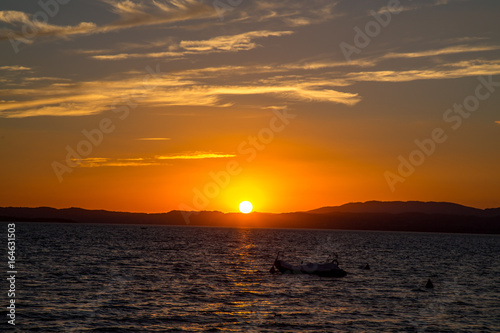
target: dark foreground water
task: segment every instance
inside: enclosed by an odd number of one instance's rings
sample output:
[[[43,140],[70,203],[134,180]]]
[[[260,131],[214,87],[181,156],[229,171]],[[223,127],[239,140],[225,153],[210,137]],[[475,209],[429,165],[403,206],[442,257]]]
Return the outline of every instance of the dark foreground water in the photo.
[[[500,332],[500,236],[308,230],[246,229],[179,227],[16,223],[17,236],[16,331],[24,332],[378,332]],[[269,270],[278,250],[284,252],[284,259],[296,263],[303,261],[324,261],[333,252],[339,253],[341,267],[351,273],[343,278],[322,278],[305,275],[270,275]],[[1,329],[13,329],[7,322],[5,310],[8,300],[6,292],[2,292],[3,314]],[[7,224],[2,224],[2,248],[6,248]],[[429,277],[436,287],[430,290],[423,288]],[[371,270],[358,269],[363,263],[370,263]],[[3,277],[3,291],[9,289]]]

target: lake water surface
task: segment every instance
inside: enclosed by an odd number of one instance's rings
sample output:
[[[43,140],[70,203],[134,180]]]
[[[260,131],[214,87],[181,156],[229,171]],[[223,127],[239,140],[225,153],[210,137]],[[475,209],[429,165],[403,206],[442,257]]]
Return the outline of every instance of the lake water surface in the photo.
[[[15,330],[25,332],[378,332],[500,332],[500,237],[484,235],[306,230],[100,225],[53,224],[43,223],[17,223],[17,313]],[[338,253],[341,267],[350,273],[345,278],[323,278],[307,275],[271,275],[269,270],[278,251],[283,251],[283,259],[290,262],[325,261],[332,252]],[[2,249],[6,238],[7,224],[2,224]],[[434,282],[435,289],[424,289],[428,277]],[[358,267],[368,262],[372,270],[363,270]],[[3,328],[10,328],[4,315]]]

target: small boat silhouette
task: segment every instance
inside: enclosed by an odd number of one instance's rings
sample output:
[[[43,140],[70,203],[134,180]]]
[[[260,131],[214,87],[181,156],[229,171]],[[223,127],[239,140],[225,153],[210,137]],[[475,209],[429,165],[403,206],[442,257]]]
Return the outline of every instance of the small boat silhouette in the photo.
[[[329,262],[323,263],[309,263],[298,265],[293,265],[279,259],[280,252],[279,252],[270,271],[271,273],[275,273],[278,271],[284,274],[286,273],[299,274],[311,274],[320,276],[325,277],[344,277],[348,273],[342,269],[338,265],[338,261],[335,256],[335,258]]]

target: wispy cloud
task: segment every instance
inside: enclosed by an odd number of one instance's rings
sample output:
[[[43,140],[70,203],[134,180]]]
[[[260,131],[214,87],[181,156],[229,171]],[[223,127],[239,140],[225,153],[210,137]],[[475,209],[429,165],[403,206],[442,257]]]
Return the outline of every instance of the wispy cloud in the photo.
[[[229,36],[219,36],[209,40],[199,41],[183,41],[180,43],[180,47],[188,51],[196,51],[200,52],[215,51],[223,51],[230,52],[244,50],[249,50],[258,46],[253,40],[257,38],[269,37],[273,36],[277,37],[285,35],[289,35],[293,33],[292,31],[269,31],[265,30],[263,31],[255,31]]]
[[[159,161],[155,159],[136,158],[128,159],[122,159],[102,158],[98,157],[96,158],[74,159],[71,161],[75,163],[80,167],[85,168],[110,167],[138,167],[153,166],[164,165]]]
[[[326,22],[342,15],[342,14],[335,9],[339,1],[326,0],[302,1],[287,0],[275,1],[256,0],[251,2],[249,6],[241,9],[236,17],[231,22],[253,22],[280,21],[290,28],[298,27]]]
[[[157,166],[170,166],[167,161],[170,160],[191,160],[214,159],[229,158],[237,156],[233,154],[216,153],[212,152],[203,152],[199,151],[197,152],[189,152],[163,156],[128,158],[115,158],[97,157],[77,159],[73,159],[70,161],[78,165],[78,167],[85,168],[114,167],[134,167]]]
[[[60,26],[54,25],[37,20],[30,14],[18,11],[0,11],[0,21],[14,27],[12,29],[4,28],[0,30],[0,40],[5,40],[11,38],[15,39],[18,38],[22,39],[24,43],[31,43],[33,36],[37,37],[50,36],[58,36],[62,37],[83,34],[97,33],[99,29],[94,23],[84,22],[74,26]],[[27,29],[30,33],[29,38],[22,32]]]
[[[53,84],[61,86],[71,81],[71,80],[65,78],[46,76],[36,76],[35,72],[32,68],[23,66],[2,66],[0,69],[1,76],[0,81],[4,83],[2,91],[0,95],[5,95],[5,92],[11,91],[7,88],[18,87],[28,87],[36,85],[40,82],[47,81],[53,82]]]
[[[137,102],[142,98],[146,98],[145,92],[149,91],[157,87],[161,89],[168,89],[174,87],[178,89],[184,85],[194,83],[188,81],[166,76],[145,82],[143,73],[114,80],[102,80],[72,83],[66,83],[63,90],[60,84],[51,84],[35,88],[6,89],[0,92],[0,97],[9,96],[9,101],[0,103],[0,117],[17,118],[35,116],[78,116],[95,114],[112,109],[111,105],[119,103],[125,99],[135,96],[133,101]],[[171,101],[178,102],[180,97],[172,96]]]
[[[135,140],[142,141],[168,141],[172,139],[170,138],[140,138]]]
[[[99,60],[121,60],[133,58],[180,58],[187,55],[226,52],[234,52],[251,50],[259,46],[253,41],[259,38],[276,37],[293,34],[293,31],[270,31],[265,30],[261,31],[252,31],[240,34],[219,36],[207,40],[189,41],[182,41],[174,45],[169,46],[170,51],[164,51],[141,53],[128,53],[92,55],[92,58]]]
[[[53,81],[70,82],[71,80],[66,78],[52,77],[42,76],[44,77],[23,77],[23,81],[31,82],[38,81]],[[59,86],[64,85],[64,83],[60,83]]]
[[[353,106],[363,98],[355,92],[344,92],[342,87],[350,86],[361,81],[386,82],[405,82],[417,80],[434,80],[500,74],[500,60],[475,59],[451,62],[435,62],[433,56],[500,50],[499,46],[462,44],[444,48],[402,53],[387,53],[376,58],[362,59],[352,62],[330,60],[326,57],[316,60],[302,60],[286,63],[276,63],[212,66],[175,70],[167,74],[158,74],[152,82],[144,83],[144,72],[130,71],[106,79],[80,82],[63,81],[53,78],[33,75],[23,80],[16,78],[17,73],[26,73],[26,69],[13,69],[9,65],[3,80],[18,80],[7,89],[0,91],[0,117],[15,118],[38,116],[78,116],[96,114],[110,109],[132,95],[135,102],[143,107],[160,108],[174,106],[228,107],[237,104],[240,96],[266,95],[289,102],[302,102],[306,101],[342,104]],[[236,35],[221,36],[199,41],[179,41],[178,46],[183,45],[181,52],[230,52],[257,47],[254,39],[291,34],[291,31],[279,31],[259,30]],[[402,59],[393,69],[391,62],[384,62],[384,70],[375,70],[379,61],[396,58]],[[405,65],[405,59],[423,58],[420,62],[410,61]],[[263,107],[258,98],[253,98],[256,107]],[[148,93],[153,86],[154,94]]]
[[[383,58],[389,58],[387,59],[398,58],[409,58],[428,57],[453,54],[464,53],[480,52],[489,51],[500,50],[500,46],[496,45],[471,46],[469,45],[456,45],[458,46],[453,46],[435,50],[431,50],[415,52],[403,53],[389,53],[383,56]]]
[[[181,77],[189,77],[192,79],[211,79],[229,76],[240,76],[261,74],[267,78],[259,79],[259,83],[287,85],[297,82],[309,83],[310,86],[316,85],[333,86],[343,86],[348,85],[345,80],[340,78],[339,72],[333,73],[328,72],[329,69],[337,69],[342,70],[363,67],[369,67],[377,63],[373,60],[354,60],[350,62],[340,61],[333,61],[327,60],[307,61],[300,61],[288,63],[281,63],[246,65],[230,65],[189,69],[176,71],[172,71],[171,75]],[[281,74],[283,75],[269,76],[271,74]]]
[[[335,90],[316,87],[314,87],[308,84],[293,84],[291,85],[274,85],[262,86],[258,85],[246,86],[213,86],[209,88],[207,97],[212,94],[220,96],[229,95],[246,95],[269,94],[274,94],[288,98],[292,98],[300,100],[310,100],[325,102],[331,102],[350,105],[356,104],[360,99],[357,94],[341,92]]]
[[[273,95],[278,98],[307,101],[317,101],[339,103],[349,105],[355,105],[360,99],[357,94],[342,92],[332,89],[332,83],[327,80],[311,80],[310,82],[276,78],[272,81],[266,82],[255,81],[234,85],[214,85],[188,76],[160,74],[154,79],[144,83],[144,74],[128,74],[123,78],[116,78],[112,80],[103,80],[74,83],[69,82],[63,83],[65,88],[61,90],[61,83],[56,83],[34,88],[7,89],[0,92],[0,100],[4,95],[10,100],[0,102],[0,117],[17,118],[36,116],[78,116],[95,114],[112,109],[111,105],[121,104],[124,99],[131,98],[137,103],[147,107],[184,106],[198,106],[227,107],[234,104],[230,97],[262,94]],[[155,94],[148,93],[154,87]]]
[[[67,37],[79,35],[89,35],[99,33],[105,33],[125,29],[141,26],[146,26],[170,23],[200,18],[215,17],[214,9],[210,6],[200,1],[192,0],[173,0],[163,3],[155,1],[147,3],[138,3],[128,0],[121,1],[104,1],[110,5],[110,10],[119,16],[118,20],[99,26],[92,22],[82,22],[76,25],[70,26],[60,26],[42,22],[37,20],[30,14],[18,11],[0,11],[0,21],[13,27],[9,29],[5,28],[0,31],[0,40],[5,40],[14,37],[23,38],[22,27],[25,26],[36,32],[35,37],[53,36],[58,37]]]
[[[400,7],[401,12],[411,11],[418,10],[425,8],[431,8],[433,7],[446,5],[450,3],[450,0],[434,0],[432,1],[422,2],[404,5]],[[382,13],[390,12],[390,10],[387,6],[384,6],[377,12]]]
[[[91,57],[98,60],[123,60],[127,59],[146,58],[181,58],[182,54],[180,52],[176,52],[164,51],[166,52],[161,52],[139,53],[129,53],[111,54],[95,55]]]
[[[393,70],[380,71],[360,72],[355,72],[347,74],[347,78],[356,81],[400,82],[429,79],[445,79],[466,77],[484,75],[496,75],[500,74],[500,60],[493,61],[481,60],[471,60],[452,63],[432,68],[409,70],[403,70],[399,71]]]
[[[13,66],[0,66],[0,70],[9,71],[28,71],[32,69],[29,67],[15,65]]]
[[[189,152],[191,153],[186,153],[177,155],[163,156],[158,156],[157,159],[162,160],[187,160],[202,159],[206,159],[227,158],[236,157],[236,155],[232,154],[217,153],[209,152]]]

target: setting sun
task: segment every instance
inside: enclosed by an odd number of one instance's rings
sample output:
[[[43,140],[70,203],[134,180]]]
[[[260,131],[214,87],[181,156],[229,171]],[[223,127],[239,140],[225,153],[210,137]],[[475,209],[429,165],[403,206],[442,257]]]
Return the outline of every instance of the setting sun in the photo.
[[[244,201],[239,204],[239,209],[241,213],[247,214],[251,212],[253,208],[253,205],[248,201]]]

